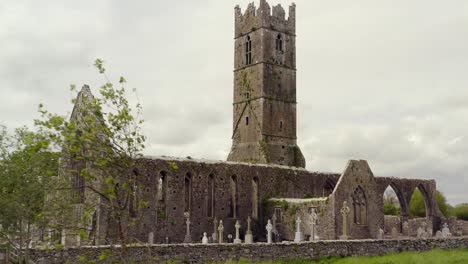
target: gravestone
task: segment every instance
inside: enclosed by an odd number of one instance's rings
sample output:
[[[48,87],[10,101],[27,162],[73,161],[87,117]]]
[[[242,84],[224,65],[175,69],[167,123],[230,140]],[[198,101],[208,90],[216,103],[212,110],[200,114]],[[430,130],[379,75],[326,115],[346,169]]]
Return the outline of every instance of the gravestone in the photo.
[[[218,233],[217,229],[218,223],[216,216],[213,221],[214,227],[212,235],[212,242],[215,243],[218,241],[217,236],[218,238],[217,231]]]
[[[425,232],[422,227],[418,227],[417,232],[417,238],[423,238],[424,236],[424,232]]]
[[[301,224],[302,222],[299,216],[296,221],[296,230],[294,242],[302,242],[303,240],[303,233],[301,231]]]
[[[393,227],[391,232],[392,238],[392,239],[397,240],[399,237],[397,229],[394,227]]]
[[[444,238],[443,237],[442,233],[439,229],[436,233],[435,237],[438,239]]]
[[[152,245],[153,243],[154,245],[154,233],[152,232],[151,231],[148,235],[148,244]]]
[[[408,220],[407,222],[406,220],[403,224],[403,235],[408,237],[410,236],[410,232]]]
[[[238,220],[237,219],[235,226],[236,232],[236,236],[234,240],[234,244],[240,244],[242,243],[242,239],[241,241],[239,231],[241,227],[241,226]]]
[[[227,239],[228,244],[229,243],[233,243],[233,236],[230,234],[228,234]]]
[[[267,243],[270,244],[272,243],[272,233],[273,227],[271,221],[272,220],[268,220],[267,227],[266,225],[267,235]]]
[[[219,222],[218,233],[218,243],[223,243],[224,229],[223,223],[221,219]]]
[[[452,233],[451,235],[450,230],[446,222],[443,226],[442,233],[442,237],[445,238],[452,236]]]
[[[347,201],[345,201],[343,202],[343,206],[340,211],[340,212],[342,216],[342,236],[340,236],[340,240],[346,240],[349,238],[348,235],[348,216],[350,212],[350,208],[347,205]]]
[[[312,208],[311,219],[311,235],[309,241],[314,241],[318,240],[318,238],[316,234],[316,227],[318,219],[318,215],[315,210],[315,208]]]
[[[275,212],[272,217],[272,221],[273,231],[272,229],[273,242],[281,242],[281,240],[279,232],[277,228],[277,217]]]
[[[207,233],[205,232],[203,233],[202,244],[208,244],[208,240]]]
[[[384,238],[384,231],[381,227],[377,232],[377,239],[379,240],[383,240]]]
[[[252,244],[254,242],[253,239],[253,235],[251,229],[251,220],[250,215],[247,220],[247,229],[245,237],[245,243],[248,244]]]
[[[190,223],[191,225],[190,219],[191,218],[187,217],[186,224],[186,234],[184,239],[184,243],[191,243],[193,242],[191,237],[190,228]]]

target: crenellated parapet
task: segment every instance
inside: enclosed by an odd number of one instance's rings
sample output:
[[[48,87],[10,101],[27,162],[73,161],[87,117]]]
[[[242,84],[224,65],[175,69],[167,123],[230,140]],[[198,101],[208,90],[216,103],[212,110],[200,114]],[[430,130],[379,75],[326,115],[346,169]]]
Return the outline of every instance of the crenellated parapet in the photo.
[[[266,28],[281,32],[288,34],[295,35],[296,29],[296,5],[293,3],[289,8],[289,14],[287,18],[285,9],[280,4],[270,7],[266,0],[260,0],[260,4],[257,9],[254,2],[250,3],[244,13],[242,13],[242,9],[238,6],[235,7],[235,36],[236,38],[261,28]]]

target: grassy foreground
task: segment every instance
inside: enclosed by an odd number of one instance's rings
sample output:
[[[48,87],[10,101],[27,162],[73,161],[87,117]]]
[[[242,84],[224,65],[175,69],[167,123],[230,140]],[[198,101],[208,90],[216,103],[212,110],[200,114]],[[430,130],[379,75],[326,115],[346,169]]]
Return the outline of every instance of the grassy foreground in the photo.
[[[327,264],[331,263],[335,264],[440,264],[464,264],[468,263],[468,249],[456,250],[452,251],[436,250],[425,252],[407,252],[398,254],[394,254],[378,257],[360,257],[338,258],[331,258],[314,261],[302,260],[282,260],[270,262],[259,262],[256,264]],[[253,262],[242,260],[238,262],[226,262],[226,264],[248,264]]]

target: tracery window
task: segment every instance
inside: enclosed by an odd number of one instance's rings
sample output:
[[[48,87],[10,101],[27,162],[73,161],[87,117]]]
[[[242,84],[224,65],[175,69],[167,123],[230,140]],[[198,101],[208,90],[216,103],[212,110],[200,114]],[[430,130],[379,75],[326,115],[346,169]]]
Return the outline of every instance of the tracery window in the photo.
[[[367,202],[365,194],[363,189],[359,186],[354,192],[352,197],[353,199],[354,224],[366,225],[367,223]]]
[[[252,44],[251,37],[249,36],[247,36],[245,45],[245,49],[246,65],[250,65],[252,62]]]

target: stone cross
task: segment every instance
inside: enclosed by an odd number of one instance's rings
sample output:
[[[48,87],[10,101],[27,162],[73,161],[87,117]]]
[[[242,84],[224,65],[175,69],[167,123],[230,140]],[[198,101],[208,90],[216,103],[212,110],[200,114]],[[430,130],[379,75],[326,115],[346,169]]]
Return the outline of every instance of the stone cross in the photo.
[[[203,233],[202,244],[208,244],[208,242],[207,233],[205,232]]]
[[[266,225],[267,235],[267,243],[270,244],[272,243],[272,233],[273,227],[271,221],[272,220],[268,220],[267,227]]]
[[[398,232],[396,227],[393,227],[391,231],[392,239],[397,240],[398,238]]]
[[[311,229],[311,236],[309,240],[311,241],[315,241],[316,239],[316,230],[315,230],[318,219],[318,216],[315,210],[315,208],[312,208],[311,218],[311,222],[312,226]]]
[[[191,225],[190,219],[191,218],[187,217],[186,224],[186,234],[184,239],[184,243],[191,243],[193,242],[191,237],[190,228],[190,223]]]
[[[236,232],[236,236],[234,240],[234,244],[240,244],[242,243],[242,239],[241,241],[239,231],[241,227],[241,226],[238,220],[237,219],[235,226]]]
[[[223,223],[221,219],[219,222],[218,232],[219,234],[218,239],[218,243],[223,243],[224,229]]]
[[[342,236],[340,236],[340,239],[343,240],[347,240],[348,238],[348,216],[350,212],[350,208],[347,205],[347,201],[343,201],[343,206],[340,211],[342,216]]]
[[[381,228],[380,228],[377,233],[377,239],[380,240],[384,239],[384,230]]]
[[[445,238],[452,236],[452,233],[451,235],[450,230],[447,223],[444,223],[442,231],[442,237]]]
[[[296,230],[294,242],[299,242],[303,241],[303,235],[301,231],[301,224],[302,222],[299,216],[296,221]]]
[[[216,243],[217,241],[217,236],[218,238],[217,232],[218,222],[216,217],[215,217],[213,222],[214,226],[213,233],[212,232],[212,237],[213,243]]]
[[[247,229],[245,237],[245,243],[248,244],[252,244],[253,242],[253,235],[251,229],[251,220],[250,215],[247,220]]]

